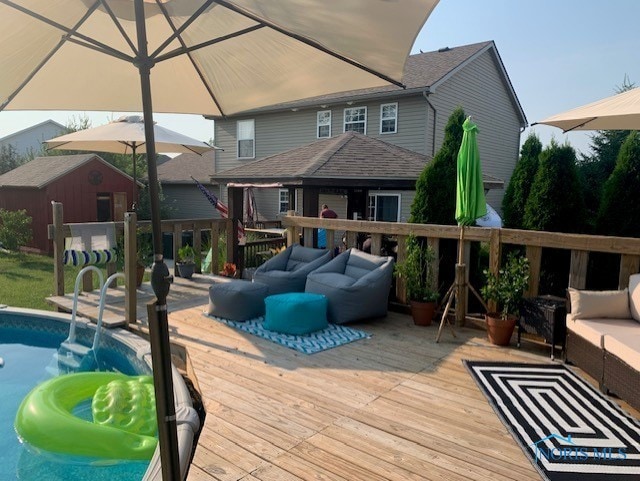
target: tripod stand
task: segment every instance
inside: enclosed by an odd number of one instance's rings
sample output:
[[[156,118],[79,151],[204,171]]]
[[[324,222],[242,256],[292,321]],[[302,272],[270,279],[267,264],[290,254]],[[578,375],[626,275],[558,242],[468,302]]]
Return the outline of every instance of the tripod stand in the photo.
[[[488,311],[487,305],[473,286],[466,281],[466,265],[463,263],[464,259],[464,225],[461,226],[458,249],[458,259],[456,264],[454,281],[448,290],[443,300],[445,304],[436,339],[437,344],[440,340],[445,323],[449,327],[454,338],[456,337],[455,331],[448,318],[449,310],[455,298],[456,308],[463,304],[464,288],[468,287],[481,303],[484,308]]]

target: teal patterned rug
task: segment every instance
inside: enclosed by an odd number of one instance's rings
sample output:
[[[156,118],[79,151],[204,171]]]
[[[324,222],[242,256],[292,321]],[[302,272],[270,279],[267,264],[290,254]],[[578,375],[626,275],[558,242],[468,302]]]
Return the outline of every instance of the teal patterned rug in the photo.
[[[372,337],[368,333],[341,325],[331,324],[325,329],[305,335],[291,335],[283,334],[267,330],[262,327],[264,318],[262,317],[242,322],[225,319],[204,314],[205,316],[234,328],[263,338],[295,350],[305,354],[312,354],[329,349],[355,341]]]

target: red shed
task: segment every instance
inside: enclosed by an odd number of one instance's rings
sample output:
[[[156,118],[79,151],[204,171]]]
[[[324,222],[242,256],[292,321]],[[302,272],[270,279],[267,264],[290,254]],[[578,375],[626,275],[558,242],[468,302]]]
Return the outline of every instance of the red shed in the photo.
[[[51,253],[51,244],[47,235],[47,225],[52,223],[52,201],[62,202],[64,206],[64,223],[121,220],[129,205],[126,192],[131,192],[132,178],[93,153],[79,155],[39,157],[19,167],[0,176],[0,207],[9,210],[26,209],[28,215],[32,217],[33,239],[29,246],[43,253]]]

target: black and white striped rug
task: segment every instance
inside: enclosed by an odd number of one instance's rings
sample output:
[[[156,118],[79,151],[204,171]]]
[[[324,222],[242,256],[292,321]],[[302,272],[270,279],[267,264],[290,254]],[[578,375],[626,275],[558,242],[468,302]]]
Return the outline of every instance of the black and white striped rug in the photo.
[[[590,385],[561,364],[526,364],[491,362],[463,361],[496,412],[531,461],[545,480],[552,481],[640,481],[640,423],[625,413]]]

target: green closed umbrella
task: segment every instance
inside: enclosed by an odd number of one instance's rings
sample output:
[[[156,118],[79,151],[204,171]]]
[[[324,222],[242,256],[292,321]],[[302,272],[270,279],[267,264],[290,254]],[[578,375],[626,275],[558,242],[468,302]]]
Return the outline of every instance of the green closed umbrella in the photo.
[[[469,116],[463,123],[463,137],[458,154],[457,162],[456,206],[455,217],[460,227],[460,233],[458,255],[458,260],[456,266],[455,280],[447,292],[443,301],[445,306],[436,339],[439,342],[444,325],[448,323],[447,316],[455,298],[458,307],[463,301],[464,286],[469,287],[487,310],[486,305],[475,289],[466,282],[466,267],[463,262],[464,256],[464,230],[465,226],[473,225],[477,219],[487,214],[487,208],[484,193],[484,186],[482,176],[480,158],[476,136],[478,129]],[[456,321],[462,321],[464,317],[462,308],[456,307]],[[455,333],[450,325],[452,333],[455,338]]]
[[[457,159],[457,170],[456,205],[455,218],[459,225],[466,226],[474,224],[475,220],[487,214],[487,210],[481,168],[480,157],[476,139],[478,128],[469,117],[463,122],[463,136]]]

